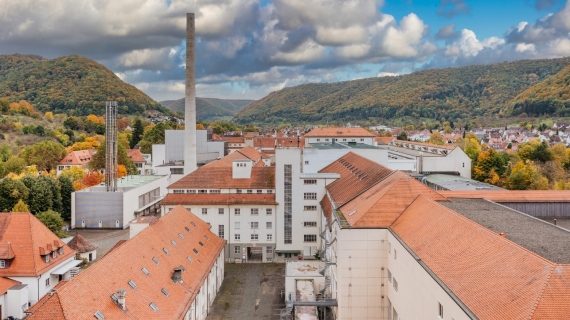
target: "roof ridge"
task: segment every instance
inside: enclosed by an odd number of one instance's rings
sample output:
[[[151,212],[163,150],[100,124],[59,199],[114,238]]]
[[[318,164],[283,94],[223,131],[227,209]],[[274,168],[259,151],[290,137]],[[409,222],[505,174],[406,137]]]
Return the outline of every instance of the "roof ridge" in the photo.
[[[381,183],[385,181],[397,172],[400,172],[397,170],[392,170],[384,179],[380,180],[368,187],[362,190],[362,191],[351,198],[349,199],[344,201],[344,203],[340,206],[337,208],[339,209],[341,208],[355,199],[374,187]]]
[[[538,306],[542,300],[547,287],[550,282],[553,273],[555,268],[556,268],[556,264],[555,266],[550,266],[550,270],[547,276],[546,280],[542,286],[542,287],[538,296],[531,310],[528,319],[532,319],[537,310]]]
[[[34,272],[37,273],[38,258],[36,254],[35,253],[34,247],[35,243],[35,239],[34,235],[36,234],[35,230],[32,230],[31,215],[33,214],[29,213],[28,212],[27,221],[29,225],[30,235],[30,236],[32,248],[31,249],[32,258],[34,262]]]

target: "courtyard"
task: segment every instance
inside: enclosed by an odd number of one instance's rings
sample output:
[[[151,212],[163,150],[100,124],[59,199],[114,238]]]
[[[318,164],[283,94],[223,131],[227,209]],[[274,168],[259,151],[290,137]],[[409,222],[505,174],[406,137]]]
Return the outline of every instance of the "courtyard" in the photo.
[[[215,300],[207,320],[226,320],[230,319],[241,320],[245,319],[249,320],[260,319],[279,319],[279,315],[281,310],[284,306],[282,295],[284,288],[284,280],[285,264],[265,263],[267,264],[258,263],[232,264],[225,264],[225,278],[219,293]]]

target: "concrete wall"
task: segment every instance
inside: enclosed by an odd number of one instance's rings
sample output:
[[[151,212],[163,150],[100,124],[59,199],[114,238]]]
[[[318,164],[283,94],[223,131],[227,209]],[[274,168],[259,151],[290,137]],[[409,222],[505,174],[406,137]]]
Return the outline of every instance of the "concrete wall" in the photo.
[[[520,211],[532,216],[540,218],[561,218],[566,219],[570,218],[570,203],[566,202],[501,202],[501,204],[513,209]]]
[[[372,149],[329,149],[305,148],[303,152],[303,173],[313,173],[317,172],[331,163],[343,156],[349,152],[355,153],[361,156],[385,166],[389,166],[388,157],[388,150],[380,148]]]
[[[457,172],[463,177],[471,179],[471,160],[460,148],[456,148],[443,157],[432,157],[424,156],[423,161],[422,172]]]
[[[72,228],[116,228],[116,221],[119,220],[120,227],[123,227],[123,192],[91,192],[85,191],[83,192],[76,192],[72,193],[73,204],[72,207]]]
[[[180,161],[184,159],[184,130],[165,130],[165,159],[167,163],[173,161]]]
[[[2,300],[2,320],[9,316],[11,316],[17,319],[21,319],[25,317],[24,311],[28,309],[30,298],[28,288],[26,285],[18,285],[8,289],[6,294],[2,295],[1,302]]]

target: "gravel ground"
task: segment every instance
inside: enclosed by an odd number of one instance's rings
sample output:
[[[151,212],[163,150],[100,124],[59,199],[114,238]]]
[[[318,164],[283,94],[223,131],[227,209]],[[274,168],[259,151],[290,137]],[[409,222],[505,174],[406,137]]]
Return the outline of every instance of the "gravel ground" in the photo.
[[[97,246],[97,259],[103,257],[118,241],[123,240],[128,240],[129,236],[129,229],[119,230],[109,230],[77,229],[69,232],[69,236],[73,236],[77,233],[81,234],[85,238],[92,243]]]
[[[557,219],[557,225],[568,230],[570,230],[570,219]],[[553,219],[543,219],[546,221],[550,223],[553,223]]]
[[[217,296],[207,320],[230,320],[279,319],[279,312],[284,306],[283,300],[280,293],[284,290],[284,279],[285,265],[269,263],[261,264],[248,263],[246,264],[225,264],[225,278],[219,293]]]

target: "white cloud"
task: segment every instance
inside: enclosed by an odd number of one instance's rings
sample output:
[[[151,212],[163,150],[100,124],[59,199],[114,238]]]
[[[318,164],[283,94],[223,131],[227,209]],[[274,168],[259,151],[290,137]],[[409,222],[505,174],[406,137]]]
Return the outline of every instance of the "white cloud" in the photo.
[[[519,53],[528,53],[526,52],[534,53],[536,50],[536,48],[534,44],[522,43],[518,43],[515,47],[515,51]]]
[[[289,52],[278,52],[271,58],[275,61],[287,64],[304,64],[317,61],[319,59],[323,58],[325,53],[325,48],[312,40],[308,40],[294,50]]]
[[[405,58],[414,57],[418,55],[417,45],[420,44],[425,31],[426,27],[422,20],[416,15],[412,13],[403,18],[399,27],[396,25],[391,25],[387,28],[385,37],[382,42],[382,48],[388,56],[400,58]]]

